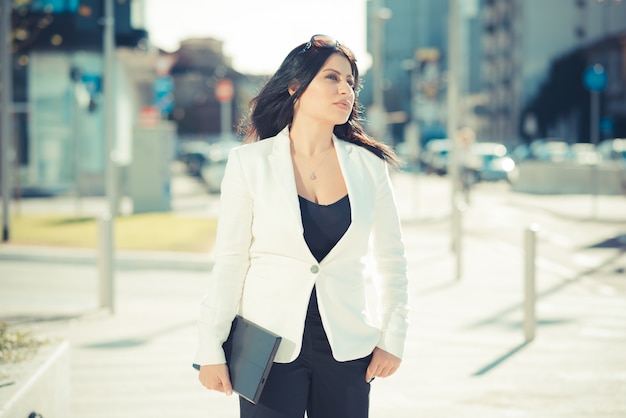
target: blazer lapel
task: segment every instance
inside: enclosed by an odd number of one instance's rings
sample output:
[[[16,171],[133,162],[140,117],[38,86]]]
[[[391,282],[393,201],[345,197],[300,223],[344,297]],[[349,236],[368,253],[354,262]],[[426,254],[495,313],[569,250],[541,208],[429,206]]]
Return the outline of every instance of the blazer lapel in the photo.
[[[280,189],[282,190],[285,204],[299,229],[301,235],[304,231],[302,223],[294,172],[290,154],[290,147],[288,126],[275,137],[272,153],[269,156],[270,165],[276,184],[280,185]]]
[[[303,237],[304,229],[301,218],[300,205],[295,180],[295,176],[290,154],[289,128],[286,128],[275,137],[272,151],[268,158],[270,163],[272,174],[276,183],[282,191],[283,203],[287,208],[286,212],[291,216],[291,220],[285,220],[297,226],[296,232],[302,236],[302,243],[308,254],[313,258]],[[362,201],[367,194],[362,188],[369,186],[361,180],[366,176],[362,171],[363,165],[358,162],[358,152],[354,152],[355,145],[339,139],[333,135],[334,144],[343,178],[345,182],[350,201],[352,222],[347,231],[329,253],[322,262],[332,259],[335,253],[341,249],[355,232],[359,218],[359,208],[368,203]]]
[[[335,135],[333,139],[342,174],[347,190],[350,201],[351,215],[351,223],[348,229],[337,243],[326,256],[323,261],[328,261],[333,259],[335,253],[337,252],[351,240],[351,236],[356,233],[359,214],[359,209],[363,205],[362,201],[363,191],[363,173],[359,172],[362,165],[357,163],[358,153],[354,151],[355,145],[339,139]]]
[[[355,164],[350,163],[353,155],[353,145],[345,141],[339,139],[333,134],[333,140],[342,174],[351,204],[351,216],[353,220],[356,214],[355,207],[356,200],[358,196],[358,187],[354,176],[359,177],[359,174],[353,172]]]

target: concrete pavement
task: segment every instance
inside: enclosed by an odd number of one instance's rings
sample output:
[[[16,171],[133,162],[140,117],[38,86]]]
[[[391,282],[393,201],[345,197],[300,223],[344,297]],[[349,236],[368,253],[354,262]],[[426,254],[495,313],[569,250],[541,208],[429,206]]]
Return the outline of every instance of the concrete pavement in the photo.
[[[447,183],[442,181],[414,184],[410,178],[397,176],[396,181],[410,264],[412,319],[403,367],[392,378],[375,380],[371,397],[371,417],[453,417],[614,418],[626,416],[626,293],[595,278],[597,270],[587,266],[542,264],[537,271],[537,337],[528,343],[523,337],[523,257],[517,248],[502,245],[481,234],[467,234],[463,240],[462,278],[455,279],[455,259],[449,248],[449,227],[446,208]],[[97,309],[97,272],[88,254],[81,263],[55,258],[50,249],[38,249],[39,255],[25,248],[0,247],[0,319],[27,324],[42,334],[71,342],[72,392],[72,417],[237,417],[236,398],[205,391],[197,382],[190,364],[195,347],[198,304],[210,272],[210,255],[186,255],[187,260],[162,261],[167,255],[143,255],[144,261],[125,252],[129,265],[119,264],[116,276],[116,307],[114,316]],[[548,197],[539,197],[536,209],[551,217],[560,217],[575,228],[577,224],[624,226],[626,204],[609,196],[598,201],[599,212],[590,221],[584,205],[588,197],[572,197],[569,205],[558,205]],[[469,221],[495,215],[489,212],[490,198],[477,190],[466,215]],[[615,248],[613,263],[624,263],[624,249]],[[615,268],[610,273],[615,281],[626,280]]]

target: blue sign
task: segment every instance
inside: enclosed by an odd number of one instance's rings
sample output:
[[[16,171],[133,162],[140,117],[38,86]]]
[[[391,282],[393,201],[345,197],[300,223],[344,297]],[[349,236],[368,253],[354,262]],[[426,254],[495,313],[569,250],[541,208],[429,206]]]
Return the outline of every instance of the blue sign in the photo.
[[[170,113],[173,109],[174,105],[173,93],[174,85],[173,78],[169,76],[164,76],[162,77],[157,77],[153,84],[153,88],[154,96],[153,105],[158,108],[159,108],[162,114],[166,114]]]
[[[81,77],[81,81],[85,86],[86,90],[90,93],[91,97],[102,92],[102,77],[98,74],[88,73],[84,73]]]
[[[174,84],[173,82],[173,78],[169,76],[165,76],[161,77],[157,77],[153,84],[153,90],[155,95],[164,94],[168,94],[172,92]]]
[[[606,87],[607,81],[607,75],[602,65],[596,63],[595,65],[588,67],[585,71],[583,75],[583,80],[586,88],[591,91],[602,91]]]
[[[600,120],[600,131],[605,134],[611,134],[614,130],[614,123],[612,119],[608,117],[605,117]]]

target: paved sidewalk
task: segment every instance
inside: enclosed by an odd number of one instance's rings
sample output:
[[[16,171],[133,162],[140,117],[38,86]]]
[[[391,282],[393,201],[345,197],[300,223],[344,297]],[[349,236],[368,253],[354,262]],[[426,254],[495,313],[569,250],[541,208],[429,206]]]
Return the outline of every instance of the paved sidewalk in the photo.
[[[453,264],[441,226],[407,227],[408,246],[411,256],[411,327],[403,367],[393,378],[376,380],[371,398],[373,418],[402,417],[595,417],[616,418],[626,416],[626,328],[626,299],[623,295],[607,293],[593,281],[582,277],[563,278],[540,272],[538,280],[539,301],[537,339],[525,345],[522,335],[520,263],[509,251],[501,251],[484,241],[467,239],[465,260],[466,273],[461,281],[454,281]],[[121,270],[117,277],[117,304],[115,316],[95,311],[96,277],[91,267],[7,262],[0,263],[0,285],[6,290],[6,276],[19,277],[22,288],[14,284],[5,298],[22,301],[14,307],[2,298],[1,316],[24,320],[62,315],[60,320],[34,324],[39,332],[71,341],[72,411],[75,418],[152,417],[236,417],[236,400],[202,390],[190,365],[196,341],[195,322],[199,300],[209,271]]]
[[[626,415],[626,294],[606,287],[577,266],[539,266],[537,273],[537,337],[529,343],[523,340],[522,256],[510,247],[498,245],[483,236],[468,234],[463,243],[463,278],[455,280],[455,260],[449,249],[449,226],[444,207],[416,210],[400,183],[401,208],[410,263],[412,322],[402,368],[394,377],[374,381],[371,399],[371,418],[439,417],[622,418]],[[49,249],[39,249],[50,258],[29,259],[27,248],[8,256],[6,247],[0,247],[0,317],[16,323],[29,324],[38,332],[71,342],[72,392],[72,418],[188,417],[237,418],[237,398],[208,392],[199,385],[190,364],[196,344],[196,321],[199,301],[210,273],[210,257],[198,256],[166,262],[163,254],[146,258],[145,264],[126,253],[129,265],[118,265],[116,280],[116,307],[114,316],[97,309],[97,273],[89,255],[83,254],[83,262],[64,262],[50,255]],[[430,198],[446,199],[445,182],[422,191]],[[618,222],[623,213],[603,213],[598,222]],[[579,201],[578,208],[552,208],[585,217]]]

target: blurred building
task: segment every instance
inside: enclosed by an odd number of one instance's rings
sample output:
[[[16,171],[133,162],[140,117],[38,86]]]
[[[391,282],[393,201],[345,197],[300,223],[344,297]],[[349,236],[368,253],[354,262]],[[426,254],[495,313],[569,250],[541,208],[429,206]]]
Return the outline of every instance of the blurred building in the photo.
[[[626,0],[457,0],[459,9],[459,61],[458,76],[459,98],[457,119],[460,126],[468,126],[476,130],[478,139],[500,142],[510,146],[542,136],[558,136],[569,142],[584,141],[589,138],[589,93],[584,89],[582,74],[586,66],[601,62],[609,76],[608,86],[602,94],[602,125],[603,137],[626,136],[626,92],[625,36],[626,30]],[[367,0],[368,21],[367,36],[368,50],[382,65],[384,106],[388,114],[389,130],[395,144],[402,142],[407,123],[417,121],[421,145],[433,138],[446,136],[447,105],[446,96],[448,66],[449,0]],[[366,107],[373,102],[375,84],[371,70],[364,75],[364,86],[360,99]],[[375,57],[377,42],[381,43],[381,57]],[[379,14],[379,9],[387,9],[391,13]],[[381,25],[380,35],[375,25]]]
[[[609,138],[626,138],[626,30],[622,30],[619,34],[613,34],[586,45],[582,48],[587,58],[586,63],[588,67],[598,63],[602,65],[607,74],[607,84],[601,95],[602,100],[600,110],[599,131],[599,141]],[[579,128],[577,140],[581,142],[590,142],[589,124],[577,124],[570,119],[561,120],[554,124],[556,129],[560,128],[559,122],[566,129],[575,126]],[[584,113],[589,107],[589,101],[585,100],[580,108]],[[625,16],[622,22],[626,22]],[[588,117],[582,120],[587,121]]]
[[[448,24],[449,2],[440,0],[367,0],[367,38],[368,52],[374,55],[377,42],[381,42],[381,63],[384,76],[384,106],[388,114],[389,132],[396,144],[403,141],[405,128],[412,120],[418,124],[421,146],[431,139],[446,137],[447,108],[446,103],[446,79],[448,68]],[[460,38],[463,42],[459,88],[463,94],[463,113],[467,123],[477,123],[472,120],[473,107],[480,103],[481,73],[481,24],[477,0],[467,0],[461,9]],[[364,87],[360,99],[365,106],[372,104],[374,83],[372,71],[368,71],[364,78]],[[380,8],[390,10],[388,18],[380,22]],[[380,40],[376,38],[376,32],[372,29],[377,23],[382,25]]]
[[[15,148],[17,152],[17,170],[13,182],[18,194],[54,193],[74,190],[82,194],[102,193],[104,186],[105,148],[102,94],[103,78],[103,0],[33,0],[15,2],[12,14],[12,40],[14,91]],[[152,100],[151,85],[154,79],[154,55],[147,50],[147,33],[143,28],[142,16],[143,0],[114,0],[115,38],[117,46],[115,107],[117,111],[118,126],[116,150],[121,163],[129,158],[131,131],[139,116],[139,109]]]
[[[179,50],[173,53],[175,63],[171,70],[171,75],[174,81],[174,99],[175,105],[171,117],[176,122],[180,139],[184,141],[189,139],[210,141],[215,140],[222,133],[221,120],[221,113],[225,106],[230,106],[230,116],[226,130],[234,134],[238,121],[247,113],[247,104],[258,89],[260,84],[257,80],[233,70],[230,58],[223,54],[223,41],[211,38],[185,39],[181,44]],[[232,82],[233,90],[232,100],[223,104],[218,100],[216,88],[221,79],[227,79]]]
[[[104,0],[24,0],[13,3],[11,24],[14,91],[14,114],[16,162],[12,177],[16,196],[50,195],[61,193],[75,193],[79,195],[99,195],[104,193],[104,176],[107,156],[104,136],[103,57],[103,26]],[[233,69],[229,58],[224,56],[221,41],[214,39],[189,39],[182,42],[178,51],[171,53],[162,52],[150,44],[148,33],[143,29],[145,0],[113,0],[115,23],[115,86],[114,101],[116,130],[113,159],[121,177],[121,193],[128,192],[124,184],[132,171],[134,139],[145,136],[141,129],[153,129],[160,126],[169,132],[171,127],[162,121],[174,121],[177,137],[216,141],[221,133],[222,113],[227,105],[230,114],[228,130],[234,132],[238,121],[248,112],[248,103],[259,90],[264,78],[242,75]],[[233,98],[227,103],[220,103],[216,94],[216,85],[222,78],[233,81]]]
[[[584,68],[594,62],[606,63],[605,69],[611,68],[612,89],[618,88],[619,80],[624,80],[624,59],[622,39],[626,30],[626,2],[611,0],[483,0],[482,14],[484,25],[484,91],[486,95],[486,115],[489,121],[482,134],[492,140],[512,144],[519,142],[523,135],[527,140],[541,136],[556,136],[571,142],[588,138],[588,98],[583,90],[582,81]],[[550,104],[542,106],[528,106],[542,94]],[[581,97],[577,99],[571,95],[577,91]],[[608,52],[609,45],[614,45],[613,52]],[[625,102],[621,86],[622,97],[618,101]],[[587,124],[580,124],[579,120],[585,120]],[[602,44],[604,52],[598,50]]]

